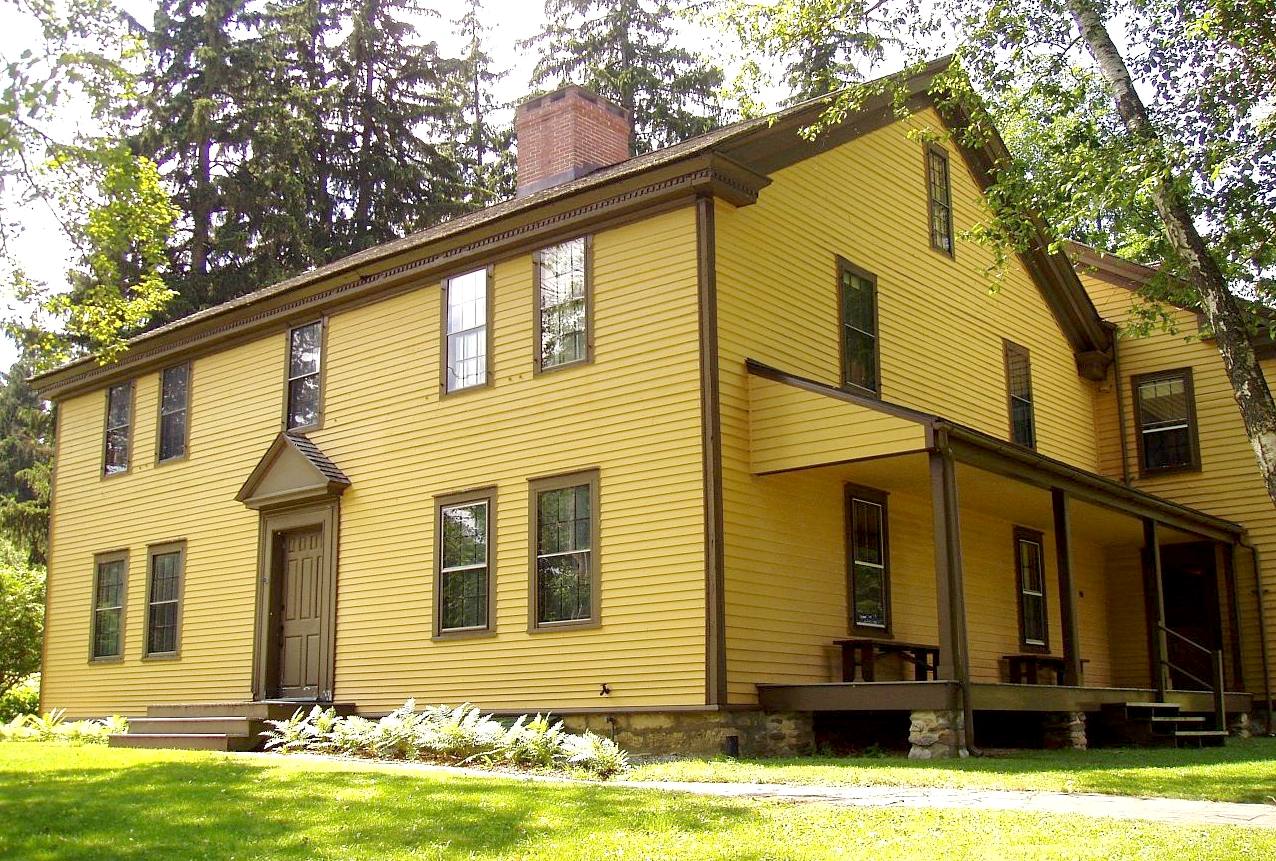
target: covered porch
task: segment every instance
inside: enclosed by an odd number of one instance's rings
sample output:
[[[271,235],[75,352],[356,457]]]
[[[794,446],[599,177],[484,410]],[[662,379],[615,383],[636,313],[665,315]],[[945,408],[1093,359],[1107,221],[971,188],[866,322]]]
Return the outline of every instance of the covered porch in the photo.
[[[1032,712],[1072,727],[1099,716],[1148,718],[1150,726],[1181,730],[1184,739],[1227,730],[1227,716],[1248,713],[1251,702],[1241,669],[1236,571],[1243,533],[1238,525],[1193,511],[961,425],[750,362],[750,437],[752,473],[771,482],[799,481],[805,494],[816,486],[843,510],[846,523],[846,634],[826,642],[828,677],[819,681],[758,680],[758,700],[767,709],[807,712],[897,712],[938,716],[939,731],[924,734],[950,740],[955,753],[965,748],[980,713]]]

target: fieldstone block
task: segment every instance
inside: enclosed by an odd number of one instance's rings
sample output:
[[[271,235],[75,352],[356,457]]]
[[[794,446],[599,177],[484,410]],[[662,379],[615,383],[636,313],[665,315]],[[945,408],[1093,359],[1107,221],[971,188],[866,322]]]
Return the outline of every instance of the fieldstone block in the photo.
[[[910,746],[909,759],[925,760],[967,756],[963,713],[955,710],[919,710],[911,713],[909,738]]]
[[[1088,746],[1086,731],[1086,718],[1084,712],[1060,712],[1049,713],[1044,717],[1043,736],[1044,746],[1048,749],[1062,749],[1085,750]]]

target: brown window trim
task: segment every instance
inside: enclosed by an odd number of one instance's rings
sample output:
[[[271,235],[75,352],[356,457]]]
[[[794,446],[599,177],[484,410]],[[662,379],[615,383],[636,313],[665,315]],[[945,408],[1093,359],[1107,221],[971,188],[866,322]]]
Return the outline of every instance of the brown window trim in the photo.
[[[528,614],[528,633],[540,633],[601,627],[601,596],[600,525],[601,519],[600,468],[594,467],[576,471],[531,479],[528,483],[529,585]],[[591,519],[590,578],[591,582],[591,612],[588,618],[576,620],[539,623],[537,554],[538,512],[538,494],[545,491],[581,485],[590,485]]]
[[[1189,366],[1134,375],[1130,379],[1130,390],[1133,403],[1134,429],[1140,478],[1151,478],[1159,476],[1201,471],[1202,467],[1196,404],[1194,390],[1193,369]],[[1183,377],[1187,408],[1187,417],[1189,428],[1189,442],[1192,456],[1190,463],[1179,466],[1152,468],[1146,466],[1144,439],[1139,390],[1141,384],[1162,379],[1171,379]]]
[[[172,541],[148,545],[147,550],[146,580],[143,628],[142,661],[176,660],[180,658],[184,600],[185,572],[187,561],[187,542],[184,538]],[[149,652],[150,639],[150,615],[154,556],[173,552],[180,553],[177,594],[177,609],[175,639],[175,649],[170,652]]]
[[[285,329],[284,335],[285,341],[283,375],[282,429],[286,432],[306,433],[319,430],[324,426],[326,407],[326,378],[328,363],[328,343],[329,317],[325,315],[318,318],[311,318],[289,323]],[[320,324],[319,403],[315,421],[308,425],[289,428],[290,392],[291,335],[294,330],[315,323]]]
[[[1015,570],[1016,602],[1019,626],[1019,647],[1022,652],[1048,654],[1050,650],[1050,635],[1046,560],[1044,534],[1040,531],[1025,527],[1015,526],[1013,532],[1013,562]],[[1043,644],[1028,643],[1026,639],[1023,602],[1024,586],[1019,558],[1019,546],[1021,541],[1036,543],[1040,549],[1038,556],[1041,568],[1043,623]]]
[[[99,479],[106,480],[130,474],[134,463],[134,446],[136,426],[136,394],[137,388],[136,379],[130,379],[125,381],[107,386],[104,395],[104,409],[102,427],[99,472]],[[110,473],[106,472],[106,447],[110,408],[110,394],[112,390],[121,386],[129,386],[129,426],[126,458],[127,462],[126,468],[120,472]]]
[[[933,142],[926,142],[923,147],[926,207],[926,229],[928,237],[928,246],[933,250],[951,259],[955,259],[956,238],[954,230],[951,159],[947,150]],[[947,223],[950,248],[945,249],[935,244],[932,220],[933,200],[931,194],[932,181],[930,156],[932,153],[941,157],[945,164],[948,190],[948,214]]]
[[[1024,448],[1036,450],[1038,438],[1035,411],[1035,393],[1033,388],[1031,366],[1031,354],[1028,348],[1003,338],[1003,369],[1006,386],[1006,392],[1009,427],[1008,441]],[[1014,439],[1014,398],[1011,386],[1011,357],[1015,352],[1023,355],[1028,381],[1028,402],[1031,408],[1031,431],[1032,441],[1029,445]]]
[[[835,288],[838,318],[838,344],[841,384],[844,389],[877,398],[881,398],[880,328],[879,324],[880,314],[878,299],[878,283],[877,276],[867,270],[852,263],[840,255],[836,255],[836,283]],[[867,281],[872,285],[873,297],[873,320],[875,387],[866,388],[848,380],[846,373],[846,350],[844,300],[842,293],[842,278],[844,273],[848,273]]]
[[[439,382],[439,399],[456,397],[468,393],[487,390],[494,387],[495,374],[494,349],[494,276],[495,266],[490,264],[485,267],[471,267],[447,273],[441,280],[440,303]],[[453,278],[478,271],[484,271],[486,275],[486,317],[485,324],[486,356],[485,379],[483,383],[449,391],[447,384],[448,358],[448,297],[449,281]]]
[[[497,488],[493,485],[471,490],[434,496],[434,539],[435,549],[433,569],[434,573],[432,625],[432,639],[436,641],[488,637],[496,635],[496,618]],[[443,629],[442,624],[443,597],[442,592],[443,580],[442,571],[443,551],[442,528],[442,510],[447,507],[482,501],[488,505],[487,530],[487,624],[481,628]]]
[[[537,250],[533,255],[534,337],[533,352],[533,374],[538,375],[594,363],[595,352],[594,335],[594,238],[592,233],[561,241]],[[585,245],[585,322],[586,354],[584,358],[547,367],[542,365],[542,307],[540,255],[545,249],[583,238]]]
[[[189,459],[190,449],[191,393],[193,381],[193,362],[187,361],[165,366],[159,370],[158,379],[155,445],[155,466],[178,463]],[[185,365],[187,376],[186,378],[185,433],[183,443],[183,451],[181,455],[161,459],[161,454],[163,419],[163,397],[164,375],[168,370]]]
[[[93,558],[93,573],[90,597],[90,615],[88,654],[88,664],[110,664],[123,662],[126,649],[126,626],[128,607],[129,563],[129,549],[120,549],[96,554]],[[97,621],[97,596],[100,574],[100,565],[114,561],[122,561],[124,565],[120,612],[119,641],[119,655],[95,656]]]
[[[891,594],[888,493],[879,489],[848,483],[844,487],[844,520],[848,626],[852,634],[885,638],[893,638]],[[882,513],[883,594],[886,622],[884,627],[861,625],[857,623],[855,609],[854,558],[853,499],[879,505]]]

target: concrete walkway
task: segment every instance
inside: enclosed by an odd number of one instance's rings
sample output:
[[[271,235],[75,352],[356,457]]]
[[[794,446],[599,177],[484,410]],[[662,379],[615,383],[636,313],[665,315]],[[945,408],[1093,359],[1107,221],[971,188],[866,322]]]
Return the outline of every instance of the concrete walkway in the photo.
[[[355,764],[377,770],[412,770],[457,776],[505,779],[534,782],[686,793],[706,797],[798,803],[818,803],[847,807],[889,807],[1015,811],[1042,814],[1080,815],[1089,817],[1152,821],[1181,826],[1228,825],[1276,829],[1276,804],[1254,804],[1163,798],[1138,798],[1088,793],[954,788],[875,786],[856,787],[745,783],[637,781],[629,780],[587,781],[558,776],[419,763],[375,761],[309,754],[292,754],[287,759]],[[275,758],[274,754],[239,754],[259,761]]]

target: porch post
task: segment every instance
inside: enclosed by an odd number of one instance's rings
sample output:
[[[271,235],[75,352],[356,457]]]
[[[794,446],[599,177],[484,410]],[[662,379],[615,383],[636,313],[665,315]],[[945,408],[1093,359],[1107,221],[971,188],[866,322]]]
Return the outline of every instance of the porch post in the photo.
[[[937,675],[938,679],[955,680],[964,686],[968,683],[969,669],[957,492],[954,461],[951,451],[944,445],[929,454],[934,530],[935,568],[940,652]]]
[[[1069,498],[1062,489],[1052,488],[1053,517],[1059,586],[1061,599],[1060,606],[1062,633],[1062,645],[1064,661],[1064,685],[1079,686],[1083,680],[1083,671],[1079,646],[1076,600],[1076,589],[1071,572],[1071,543]]]
[[[1165,610],[1161,559],[1157,522],[1150,518],[1143,518],[1144,546],[1147,571],[1149,642],[1151,648],[1152,678],[1159,700],[1163,700],[1169,687],[1167,669],[1164,663],[1167,652],[1167,639],[1165,631]]]
[[[1232,665],[1232,682],[1234,690],[1245,691],[1243,668],[1243,654],[1239,600],[1237,589],[1236,564],[1236,545],[1220,543],[1219,545],[1223,559],[1222,571],[1224,576],[1228,615],[1228,629],[1230,636],[1230,658]]]

